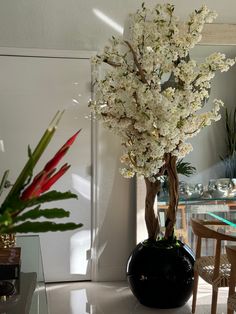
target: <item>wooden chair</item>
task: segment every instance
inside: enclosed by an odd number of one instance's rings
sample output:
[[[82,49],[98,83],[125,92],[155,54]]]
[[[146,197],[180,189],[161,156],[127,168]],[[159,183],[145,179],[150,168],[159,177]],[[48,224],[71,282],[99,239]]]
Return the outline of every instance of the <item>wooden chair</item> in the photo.
[[[229,291],[227,305],[227,314],[233,314],[234,310],[236,311],[236,295],[235,291],[236,281],[236,246],[226,246],[226,251],[228,259],[231,265],[231,269],[229,283]]]
[[[216,314],[217,306],[218,288],[223,287],[229,287],[230,267],[231,267],[226,255],[227,254],[221,254],[222,248],[222,241],[236,241],[236,237],[226,234],[220,231],[219,227],[226,227],[225,223],[214,221],[202,221],[197,219],[191,218],[191,224],[193,232],[196,237],[196,260],[194,268],[194,285],[193,292],[192,309],[192,313],[195,313],[197,296],[198,280],[199,276],[207,282],[212,285],[212,293],[211,314]],[[201,256],[202,239],[213,239],[215,243],[215,252],[214,256]]]

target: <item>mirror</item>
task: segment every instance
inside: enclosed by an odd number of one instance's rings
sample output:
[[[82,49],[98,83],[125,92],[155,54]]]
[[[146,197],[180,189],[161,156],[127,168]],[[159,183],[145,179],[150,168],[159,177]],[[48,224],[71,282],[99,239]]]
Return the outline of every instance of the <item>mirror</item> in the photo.
[[[226,152],[225,110],[226,106],[229,111],[232,111],[236,106],[236,64],[227,72],[217,73],[212,82],[212,86],[210,96],[208,103],[205,107],[206,110],[210,108],[212,101],[216,98],[220,99],[224,102],[225,107],[221,109],[222,119],[212,124],[212,125],[201,130],[201,132],[188,141],[193,145],[193,151],[183,159],[185,161],[190,162],[192,166],[196,167],[196,174],[195,174],[188,178],[180,175],[179,179],[188,183],[208,185],[209,179],[224,178],[225,174],[225,167],[219,156],[225,156]],[[146,188],[143,178],[137,178],[137,185],[136,189],[137,193],[137,216],[136,214],[137,222],[137,243],[147,238],[146,228],[144,218],[144,212]],[[224,53],[227,57],[234,58],[236,57],[236,46],[230,45],[198,45],[193,49],[191,57],[198,62],[200,62],[211,53],[218,52]]]

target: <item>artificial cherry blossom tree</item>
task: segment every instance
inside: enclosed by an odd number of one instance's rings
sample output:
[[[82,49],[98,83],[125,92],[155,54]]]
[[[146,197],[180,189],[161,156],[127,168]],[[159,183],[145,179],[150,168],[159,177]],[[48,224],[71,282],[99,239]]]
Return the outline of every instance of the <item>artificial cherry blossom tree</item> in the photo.
[[[156,239],[160,229],[158,216],[154,211],[153,205],[160,185],[159,177],[166,171],[169,179],[169,205],[166,215],[166,224],[165,239],[173,240],[174,234],[174,229],[178,204],[178,177],[176,169],[176,162],[178,158],[182,158],[192,150],[191,144],[185,141],[198,134],[201,129],[220,119],[219,109],[223,104],[221,100],[214,99],[211,111],[205,112],[203,108],[208,98],[212,80],[215,75],[216,71],[226,71],[234,64],[235,60],[226,59],[225,55],[216,52],[207,57],[204,62],[199,64],[190,57],[190,51],[201,39],[201,34],[204,24],[212,22],[217,15],[204,6],[193,12],[185,23],[180,23],[174,13],[174,6],[170,4],[158,4],[153,8],[148,8],[144,5],[134,14],[130,16],[130,39],[112,38],[101,54],[94,58],[95,69],[99,69],[101,65],[108,64],[96,80],[95,99],[91,104],[98,118],[104,122],[105,126],[120,136],[123,149],[121,161],[125,166],[121,171],[122,175],[129,178],[136,174],[144,176],[147,190],[145,208],[145,217],[149,239]]]

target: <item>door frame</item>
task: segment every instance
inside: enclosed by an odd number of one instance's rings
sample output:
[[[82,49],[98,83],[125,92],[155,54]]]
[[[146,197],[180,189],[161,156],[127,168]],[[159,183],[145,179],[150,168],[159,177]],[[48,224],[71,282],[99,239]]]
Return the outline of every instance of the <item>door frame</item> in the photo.
[[[91,183],[91,250],[90,254],[91,268],[91,281],[97,281],[98,275],[97,250],[98,252],[98,224],[97,201],[97,160],[97,123],[93,117],[91,117]],[[89,59],[96,55],[96,51],[74,50],[64,50],[48,49],[26,48],[4,47],[0,47],[0,56],[15,57],[29,57],[42,58],[65,59]],[[91,69],[91,99],[93,96],[93,89],[92,66]]]

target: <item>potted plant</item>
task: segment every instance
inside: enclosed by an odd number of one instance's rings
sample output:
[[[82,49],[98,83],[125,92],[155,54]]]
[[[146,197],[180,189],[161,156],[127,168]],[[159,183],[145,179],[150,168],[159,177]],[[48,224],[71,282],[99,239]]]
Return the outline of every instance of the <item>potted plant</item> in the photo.
[[[38,174],[33,177],[33,170],[47,146],[50,142],[55,132],[63,113],[59,111],[54,118],[40,140],[33,152],[28,147],[28,159],[24,167],[13,185],[9,184],[8,178],[9,170],[4,172],[0,185],[0,196],[5,189],[10,187],[10,190],[0,206],[0,231],[1,239],[4,241],[3,246],[14,245],[14,234],[19,233],[57,231],[73,230],[82,226],[81,223],[68,222],[64,223],[56,223],[51,220],[59,218],[69,217],[70,213],[62,208],[45,208],[41,209],[41,205],[53,201],[59,201],[72,198],[77,198],[77,195],[69,191],[65,192],[61,192],[54,190],[48,191],[57,180],[69,169],[70,165],[64,164],[57,172],[56,168],[59,163],[76,139],[80,131],[76,132],[59,150]],[[44,220],[36,221],[40,218],[44,218]]]
[[[207,57],[204,62],[199,64],[190,58],[190,51],[201,39],[201,34],[204,24],[212,22],[217,15],[204,6],[193,12],[184,24],[179,23],[178,19],[174,14],[174,4],[158,4],[152,8],[147,8],[144,3],[130,18],[130,29],[129,38],[112,38],[101,54],[97,55],[93,60],[96,75],[94,100],[90,104],[97,118],[102,120],[105,126],[120,136],[123,149],[121,161],[126,166],[120,170],[123,177],[143,176],[146,184],[145,218],[148,234],[148,239],[137,246],[128,261],[127,274],[131,289],[142,304],[161,308],[182,306],[191,295],[193,282],[193,257],[188,247],[176,239],[174,232],[178,202],[178,177],[176,164],[178,159],[182,158],[192,150],[192,146],[186,140],[198,134],[201,129],[220,119],[219,109],[223,104],[221,100],[214,100],[213,110],[207,111],[202,110],[208,98],[212,80],[216,71],[226,71],[234,64],[235,60],[228,59],[221,53],[214,53]],[[160,226],[159,219],[153,208],[160,186],[160,178],[164,173],[168,175],[169,197],[169,206],[166,213],[165,232],[164,237],[159,237]],[[104,64],[103,71],[98,70]]]

